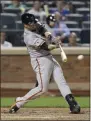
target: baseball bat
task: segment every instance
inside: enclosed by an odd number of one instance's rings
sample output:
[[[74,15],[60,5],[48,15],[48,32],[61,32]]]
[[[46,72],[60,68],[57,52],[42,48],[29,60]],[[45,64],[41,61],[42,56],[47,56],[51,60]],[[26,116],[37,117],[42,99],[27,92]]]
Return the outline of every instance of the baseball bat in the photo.
[[[61,56],[63,62],[67,62],[67,57],[61,45],[60,44],[59,42],[59,46],[61,53],[60,52]]]

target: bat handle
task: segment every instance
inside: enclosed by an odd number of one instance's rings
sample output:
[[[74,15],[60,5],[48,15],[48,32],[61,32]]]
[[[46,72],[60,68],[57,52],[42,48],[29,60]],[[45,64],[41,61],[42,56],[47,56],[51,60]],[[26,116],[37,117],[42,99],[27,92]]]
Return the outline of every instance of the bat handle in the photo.
[[[62,48],[60,44],[61,43],[57,43],[59,44],[59,47],[62,53]]]

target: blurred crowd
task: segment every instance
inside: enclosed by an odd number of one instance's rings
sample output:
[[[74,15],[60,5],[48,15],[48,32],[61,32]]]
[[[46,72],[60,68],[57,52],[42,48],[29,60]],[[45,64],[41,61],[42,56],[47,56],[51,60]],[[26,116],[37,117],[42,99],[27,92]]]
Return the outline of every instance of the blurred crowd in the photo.
[[[45,0],[46,1],[40,0],[41,1],[37,0],[33,1],[34,0],[1,0],[0,7],[0,11],[1,15],[0,20],[0,26],[1,30],[0,35],[1,44],[1,48],[6,47],[14,47],[25,46],[24,42],[23,41],[23,37],[24,27],[21,21],[21,15],[25,12],[27,12],[35,15],[37,19],[43,23],[47,29],[51,32],[53,36],[61,36],[62,38],[62,46],[68,47],[69,46],[85,46],[89,47],[90,39],[90,0],[49,0],[51,1]],[[45,11],[44,6],[46,5],[48,6],[48,10],[50,15],[54,14],[55,16],[56,22],[53,23],[53,22],[50,23],[50,27],[46,19],[47,18],[47,14]]]

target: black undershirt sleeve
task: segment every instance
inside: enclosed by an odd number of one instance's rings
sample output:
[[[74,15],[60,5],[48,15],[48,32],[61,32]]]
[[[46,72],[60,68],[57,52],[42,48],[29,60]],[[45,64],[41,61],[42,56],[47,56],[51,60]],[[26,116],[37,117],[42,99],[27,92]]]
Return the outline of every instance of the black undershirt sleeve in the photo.
[[[46,50],[49,51],[48,46],[45,41],[40,47],[40,49]]]
[[[47,29],[41,24],[42,25],[37,25],[37,34],[42,35],[40,36],[45,36],[45,32],[47,32]]]

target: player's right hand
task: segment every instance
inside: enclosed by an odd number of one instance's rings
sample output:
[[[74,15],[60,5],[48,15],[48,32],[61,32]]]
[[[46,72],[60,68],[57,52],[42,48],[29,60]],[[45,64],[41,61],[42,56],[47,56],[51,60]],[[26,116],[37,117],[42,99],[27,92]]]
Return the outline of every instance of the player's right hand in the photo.
[[[52,36],[50,32],[45,32],[45,37],[48,38]]]
[[[57,48],[56,45],[52,44],[49,44],[48,47],[49,50],[53,50],[53,49]]]

